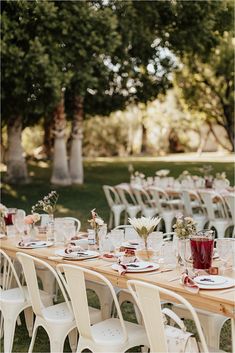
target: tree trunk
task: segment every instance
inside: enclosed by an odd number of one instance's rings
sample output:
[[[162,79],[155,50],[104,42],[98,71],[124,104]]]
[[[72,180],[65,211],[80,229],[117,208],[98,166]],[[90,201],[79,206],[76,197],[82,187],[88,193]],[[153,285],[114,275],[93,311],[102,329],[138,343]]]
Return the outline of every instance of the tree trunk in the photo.
[[[22,117],[20,116],[9,119],[7,129],[8,139],[7,158],[6,156],[7,164],[7,182],[15,184],[24,183],[30,182],[29,181],[25,158],[23,155],[23,149],[21,144],[22,132]]]
[[[74,103],[75,107],[74,112],[72,128],[72,137],[70,153],[70,172],[72,183],[79,184],[83,184],[84,178],[83,166],[82,153],[82,143],[83,135],[82,131],[83,125],[83,97],[76,95]]]
[[[141,150],[141,154],[145,154],[147,151],[147,130],[143,122],[142,123],[142,139]]]
[[[71,184],[71,180],[69,174],[67,156],[65,136],[66,120],[64,110],[64,99],[62,98],[60,102],[56,108],[54,112],[54,147],[53,168],[51,180],[51,183],[57,185],[63,185],[63,186]]]
[[[43,148],[43,152],[45,155],[47,159],[51,159],[52,155],[52,149],[54,141],[54,137],[52,132],[53,130],[53,119],[48,119],[45,117],[43,126],[44,128],[44,133]]]

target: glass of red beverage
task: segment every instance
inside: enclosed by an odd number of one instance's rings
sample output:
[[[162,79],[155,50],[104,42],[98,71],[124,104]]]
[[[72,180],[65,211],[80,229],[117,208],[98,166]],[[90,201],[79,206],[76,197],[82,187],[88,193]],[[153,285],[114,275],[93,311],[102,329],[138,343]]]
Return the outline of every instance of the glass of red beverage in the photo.
[[[13,225],[14,221],[14,219],[13,219],[15,214],[16,214],[17,209],[15,208],[9,208],[7,213],[4,217],[5,224],[6,226]]]
[[[196,269],[202,269],[207,270],[211,268],[213,255],[214,243],[214,232],[211,230],[201,230],[203,231],[199,231],[196,235],[193,235],[190,239],[191,250],[193,263],[193,268]]]

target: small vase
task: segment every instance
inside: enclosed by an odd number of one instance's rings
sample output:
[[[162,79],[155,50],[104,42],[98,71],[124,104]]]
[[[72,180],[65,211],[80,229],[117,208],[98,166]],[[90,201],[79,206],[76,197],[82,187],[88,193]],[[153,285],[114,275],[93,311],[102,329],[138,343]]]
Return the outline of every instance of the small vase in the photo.
[[[152,261],[155,256],[155,254],[154,250],[143,249],[139,249],[135,251],[136,256],[139,260],[144,261]]]

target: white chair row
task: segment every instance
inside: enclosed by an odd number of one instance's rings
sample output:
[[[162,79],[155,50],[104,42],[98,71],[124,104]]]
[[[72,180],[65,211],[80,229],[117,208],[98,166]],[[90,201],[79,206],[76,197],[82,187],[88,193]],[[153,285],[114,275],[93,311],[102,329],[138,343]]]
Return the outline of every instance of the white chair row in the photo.
[[[114,187],[104,185],[103,187],[108,204],[110,208],[110,219],[109,226],[111,229],[114,215],[114,227],[118,226],[121,221],[121,216],[124,211],[125,217],[124,223],[126,223],[127,217],[135,217],[141,215],[148,217],[153,217],[157,215],[161,217],[165,227],[165,232],[171,232],[174,219],[179,212],[192,217],[197,221],[197,229],[200,230],[207,226],[207,228],[215,228],[217,237],[221,238],[225,236],[226,232],[229,227],[233,228],[232,236],[235,236],[235,194],[230,194],[222,196],[214,191],[209,191],[185,189],[179,192],[176,192],[170,195],[164,190],[154,186],[149,187],[145,189],[139,186],[131,186],[127,184],[121,184]]]
[[[73,351],[81,352],[83,349],[87,348],[94,352],[123,352],[132,347],[142,345],[149,347],[154,352],[171,352],[172,342],[175,338],[169,333],[173,331],[162,322],[160,295],[162,293],[175,299],[184,305],[185,310],[189,310],[191,317],[195,322],[204,352],[208,352],[207,346],[197,314],[190,304],[182,297],[164,289],[137,281],[129,281],[128,287],[133,296],[132,298],[124,296],[124,300],[130,300],[138,306],[139,314],[138,322],[143,322],[144,326],[124,321],[122,315],[119,302],[114,289],[109,281],[102,275],[78,266],[61,264],[57,266],[57,272],[49,265],[43,261],[24,253],[17,253],[17,257],[22,265],[26,281],[27,287],[22,287],[8,256],[3,252],[1,252],[10,267],[11,273],[7,272],[8,284],[12,272],[16,282],[16,289],[1,289],[0,307],[4,320],[4,352],[8,353],[12,351],[15,323],[17,317],[21,311],[32,308],[36,316],[29,352],[32,352],[38,327],[42,326],[48,334],[50,342],[50,352],[55,353],[63,352],[63,347],[66,336],[69,335],[70,345]],[[86,293],[87,285],[91,279],[105,287],[110,293],[110,298],[115,306],[118,318],[110,317],[103,318],[100,310],[89,307]],[[56,280],[63,296],[64,302],[53,305],[50,296],[39,290],[36,273],[36,265],[43,265],[52,273]],[[182,333],[173,328],[174,334],[178,332],[182,345],[186,346],[190,334],[185,334],[185,329],[178,316],[163,309],[165,313],[175,320],[183,329]],[[79,333],[79,339],[77,344],[77,333]],[[7,313],[8,306],[12,309]]]

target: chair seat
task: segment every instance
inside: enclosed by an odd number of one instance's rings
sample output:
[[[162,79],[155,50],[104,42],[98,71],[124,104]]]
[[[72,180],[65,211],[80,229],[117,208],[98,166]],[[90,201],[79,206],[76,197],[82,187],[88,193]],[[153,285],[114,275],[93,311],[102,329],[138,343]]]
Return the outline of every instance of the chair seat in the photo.
[[[113,344],[119,344],[124,343],[124,338],[122,328],[119,319],[111,318],[94,325],[90,328],[94,339],[98,342],[112,345]],[[125,321],[125,325],[127,330],[128,337],[131,342],[138,338],[138,341],[141,340],[144,342],[146,341],[146,336],[145,329],[140,325]]]
[[[45,320],[46,320],[49,322],[54,322],[65,323],[71,322],[74,318],[73,314],[69,311],[67,306],[65,302],[58,304],[44,308],[42,311]]]
[[[13,304],[14,303],[23,303],[29,301],[29,297],[28,290],[26,286],[22,287],[23,290],[25,295],[25,298],[24,298],[20,289],[19,287],[6,290],[0,292],[0,301],[3,302],[8,303],[8,302]],[[43,291],[40,291],[41,298],[44,303],[46,303],[51,300],[51,295]]]

